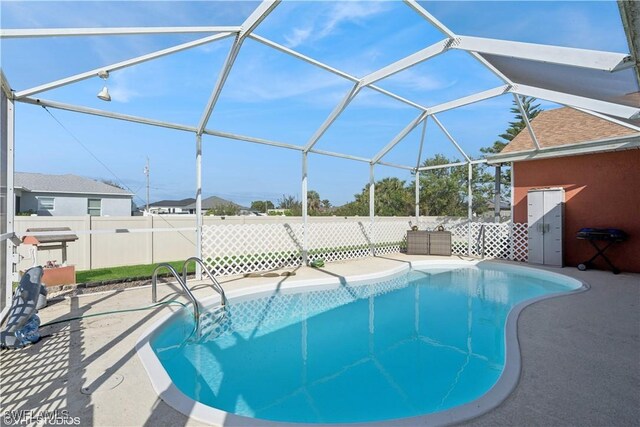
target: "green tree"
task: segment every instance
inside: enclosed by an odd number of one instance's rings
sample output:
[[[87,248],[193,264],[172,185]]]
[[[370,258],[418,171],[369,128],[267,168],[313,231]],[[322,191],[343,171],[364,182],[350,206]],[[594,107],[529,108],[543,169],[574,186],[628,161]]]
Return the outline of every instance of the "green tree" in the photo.
[[[269,201],[252,201],[251,204],[251,210],[263,213],[265,213],[270,209],[274,209],[274,205],[273,202]]]
[[[285,215],[290,216],[302,216],[302,204],[295,196],[289,195],[283,195],[281,199],[278,200],[278,209],[285,209]]]
[[[385,216],[406,216],[411,214],[413,203],[411,197],[411,191],[406,187],[405,182],[397,178],[385,178],[375,183],[375,211],[376,215]],[[355,200],[335,209],[334,214],[342,216],[352,216],[356,215],[363,216],[369,215],[369,184],[367,184],[360,193],[355,195]]]
[[[313,190],[307,191],[307,200],[308,214],[313,216],[321,214],[322,204],[319,193]]]
[[[459,166],[445,168],[433,169],[420,172],[420,211],[422,215],[439,216],[466,216],[468,212],[468,171],[466,166]],[[491,196],[491,185],[492,177],[477,166],[474,166],[472,176],[472,209],[477,215],[487,210],[487,203]],[[458,162],[458,159],[451,159],[439,154],[431,158],[426,159],[421,166],[435,166]]]
[[[494,141],[493,145],[489,147],[480,148],[481,153],[486,154],[497,154],[522,131],[526,128],[526,123],[516,101],[514,99],[512,108],[510,110],[514,116],[514,120],[509,122],[509,126],[504,133],[499,135],[500,140]],[[536,104],[537,98],[522,96],[520,97],[526,116],[530,122],[542,111],[540,104]],[[509,199],[510,195],[511,177],[510,167],[504,164],[500,165],[501,199]],[[487,171],[488,166],[483,165],[479,167],[486,173],[491,173]],[[492,181],[495,182],[495,173]]]
[[[232,203],[228,203],[222,205],[216,206],[212,208],[208,209],[205,215],[222,216],[231,216],[238,215],[240,211],[240,207]]]
[[[498,141],[494,142],[494,146],[487,148],[483,152],[489,153],[490,152],[499,152],[506,144],[514,139],[526,126],[524,118],[515,100],[513,102],[513,107],[509,110],[514,114],[515,120],[508,123],[510,125],[503,134],[498,136],[505,141]],[[520,98],[523,105],[523,108],[529,121],[536,117],[542,110],[539,105],[534,103],[538,100],[532,97],[522,96]],[[496,151],[488,151],[490,150],[498,150]]]

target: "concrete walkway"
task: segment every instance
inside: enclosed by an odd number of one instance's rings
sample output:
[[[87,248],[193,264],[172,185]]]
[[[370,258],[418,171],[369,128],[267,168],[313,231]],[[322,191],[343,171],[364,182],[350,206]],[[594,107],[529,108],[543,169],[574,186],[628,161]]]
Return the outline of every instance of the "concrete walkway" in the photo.
[[[526,308],[519,319],[519,333],[523,362],[523,369],[518,387],[499,407],[465,424],[482,426],[542,425],[619,426],[640,424],[640,274],[615,274],[597,271],[579,272],[575,268],[553,269],[585,281],[593,287],[589,291],[539,302]],[[176,308],[169,307],[77,320],[44,328],[42,341],[21,351],[2,351],[0,401],[3,425],[17,424],[10,417],[19,415],[19,411],[30,411],[34,420],[38,416],[78,417],[80,425],[115,426],[168,426],[201,425],[172,409],[157,397],[135,352],[135,341],[150,324]],[[55,302],[40,312],[43,322],[100,312],[145,306],[150,303],[151,289],[145,287],[122,291],[84,295]],[[327,277],[350,276],[385,270],[406,262],[426,257],[395,255],[330,264],[321,270],[299,267],[294,277],[264,278],[227,277],[222,282],[228,292],[248,285]],[[177,288],[169,283],[159,287],[159,299],[172,299]],[[201,298],[211,294],[211,289],[201,287],[194,293]]]

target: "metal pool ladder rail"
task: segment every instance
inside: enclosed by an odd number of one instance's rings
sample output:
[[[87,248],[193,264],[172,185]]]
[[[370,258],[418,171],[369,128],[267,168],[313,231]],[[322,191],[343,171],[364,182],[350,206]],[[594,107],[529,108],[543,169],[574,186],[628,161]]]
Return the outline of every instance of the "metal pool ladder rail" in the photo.
[[[224,309],[227,305],[227,299],[224,290],[220,284],[211,272],[200,258],[196,257],[190,257],[183,263],[182,272],[182,279],[185,284],[187,283],[187,270],[188,264],[192,261],[200,265],[202,269],[210,279],[213,285],[213,289],[220,294],[221,298],[221,305]]]
[[[154,270],[152,277],[152,302],[157,303],[157,279],[158,271],[164,268],[170,271],[187,295],[193,304],[194,332],[198,335],[200,318],[199,309],[199,304],[191,291],[186,284],[186,281],[182,279],[175,269],[168,263],[159,264]]]

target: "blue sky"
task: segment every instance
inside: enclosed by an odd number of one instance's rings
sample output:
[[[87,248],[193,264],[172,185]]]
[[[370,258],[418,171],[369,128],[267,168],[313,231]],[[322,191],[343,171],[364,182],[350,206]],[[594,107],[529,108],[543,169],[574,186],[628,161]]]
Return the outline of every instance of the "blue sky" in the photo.
[[[79,175],[116,180],[112,173],[138,195],[136,203],[141,204],[145,196],[143,168],[148,156],[151,163],[151,200],[193,197],[195,185],[195,138],[193,134],[50,109],[64,128],[40,107],[18,103],[16,110],[16,170],[21,171]],[[346,72],[361,77],[444,38],[441,34],[400,1],[356,2],[283,1],[254,32]],[[207,127],[303,146],[349,89],[351,82],[248,39],[244,44]],[[190,125],[197,125],[232,41],[227,39],[112,73],[107,82],[113,101],[109,104],[95,98],[103,83],[98,77],[36,95],[41,98]],[[627,53],[628,49],[615,1],[597,2],[437,2],[421,3],[430,12],[459,34]],[[133,26],[240,25],[257,4],[253,2],[1,2],[1,27],[6,28]],[[201,37],[194,35],[2,39],[1,65],[13,89],[20,90]],[[217,195],[248,206],[252,200],[276,200],[284,193],[300,197],[301,156],[300,152],[205,136],[203,140],[203,196]],[[317,148],[371,158],[420,112],[368,88],[362,91],[318,143]],[[452,51],[381,81],[378,85],[423,105],[433,105],[500,85],[500,81],[465,53]],[[492,144],[511,119],[511,97],[507,95],[441,114],[439,118],[467,152],[478,157],[480,148]],[[368,182],[368,164],[310,154],[309,161],[309,187],[337,206],[347,202]],[[415,166],[421,128],[413,132],[383,159],[389,162]],[[444,154],[452,158],[460,157],[433,123],[428,124],[424,155]],[[376,168],[376,179],[392,175],[410,181],[409,172],[381,166]],[[75,139],[94,153],[89,154]],[[543,102],[545,109],[555,105]]]

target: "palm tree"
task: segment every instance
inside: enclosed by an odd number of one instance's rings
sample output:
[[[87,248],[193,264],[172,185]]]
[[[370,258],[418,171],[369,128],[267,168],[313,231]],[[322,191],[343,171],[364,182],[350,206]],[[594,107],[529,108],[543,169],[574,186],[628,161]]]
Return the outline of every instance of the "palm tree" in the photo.
[[[316,215],[320,212],[322,203],[318,192],[314,191],[315,190],[311,190],[307,192],[307,204],[308,210],[310,215]]]

